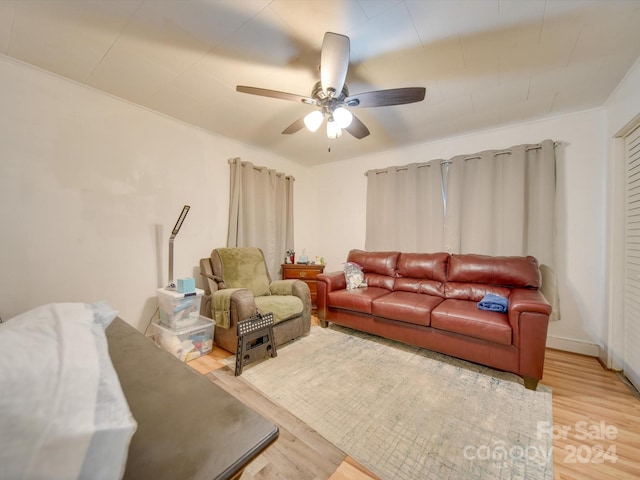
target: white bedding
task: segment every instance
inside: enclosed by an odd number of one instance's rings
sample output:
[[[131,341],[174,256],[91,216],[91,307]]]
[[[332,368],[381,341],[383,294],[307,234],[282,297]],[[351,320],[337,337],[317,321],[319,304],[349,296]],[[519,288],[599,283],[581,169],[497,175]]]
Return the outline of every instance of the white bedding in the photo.
[[[0,453],[1,477],[13,479],[119,479],[123,476],[129,444],[137,425],[131,414],[109,356],[104,330],[117,314],[106,304],[59,303],[42,306],[0,324]]]

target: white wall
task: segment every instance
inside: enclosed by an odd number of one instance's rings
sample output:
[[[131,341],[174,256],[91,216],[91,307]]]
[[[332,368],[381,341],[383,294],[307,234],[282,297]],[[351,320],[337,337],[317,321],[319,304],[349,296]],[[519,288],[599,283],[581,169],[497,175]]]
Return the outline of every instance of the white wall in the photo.
[[[550,337],[571,342],[601,344],[609,314],[605,297],[607,264],[605,260],[608,140],[606,135],[640,109],[633,85],[640,84],[638,68],[607,108],[468,135],[316,167],[306,167],[223,138],[0,56],[0,192],[0,266],[0,315],[5,319],[44,302],[109,300],[126,321],[143,329],[156,308],[155,289],[167,281],[167,244],[170,231],[184,203],[193,206],[175,243],[175,276],[197,275],[198,259],[226,242],[228,199],[228,158],[236,156],[296,176],[295,199],[296,248],[300,254],[304,248],[310,256],[324,256],[328,262],[327,271],[340,269],[349,249],[365,247],[366,170],[539,141],[548,138],[563,142],[558,175],[561,212],[559,220],[559,274],[563,320],[550,326]]]
[[[547,138],[562,142],[563,146],[558,150],[558,199],[559,203],[558,236],[559,247],[558,264],[562,321],[551,323],[549,334],[565,348],[580,350],[584,343],[588,351],[593,351],[593,344],[599,343],[605,315],[605,170],[604,112],[599,109],[556,118],[482,132],[335,163],[314,167],[313,175],[321,187],[317,197],[318,211],[324,212],[313,248],[322,249],[328,261],[327,270],[339,270],[349,250],[353,248],[364,248],[366,217],[366,178],[364,174],[367,170],[443,158],[490,149],[499,149],[523,143],[536,143]]]
[[[307,217],[305,194],[311,189],[305,180],[308,168],[204,131],[4,57],[0,56],[0,238],[0,316],[5,319],[41,304],[64,301],[85,302],[107,299],[127,322],[143,330],[157,307],[156,288],[166,285],[168,272],[168,238],[183,205],[189,204],[191,209],[175,242],[174,278],[195,276],[198,282],[197,267],[200,258],[208,255],[212,248],[226,245],[229,186],[229,158],[239,156],[258,165],[265,165],[295,176],[296,220]]]

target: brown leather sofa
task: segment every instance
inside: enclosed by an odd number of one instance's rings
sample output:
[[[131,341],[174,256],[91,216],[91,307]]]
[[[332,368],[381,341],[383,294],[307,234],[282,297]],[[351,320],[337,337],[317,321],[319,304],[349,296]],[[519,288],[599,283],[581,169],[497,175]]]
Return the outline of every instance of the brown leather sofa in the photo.
[[[379,252],[351,250],[346,261],[358,264],[363,270],[367,287],[347,289],[344,271],[321,274],[317,278],[318,302],[318,317],[323,328],[330,322],[439,352],[521,376],[527,388],[534,390],[542,376],[548,323],[551,307],[539,290],[541,279],[538,262],[534,257],[497,257],[468,254]],[[508,298],[508,313],[480,310],[477,304],[488,293]]]

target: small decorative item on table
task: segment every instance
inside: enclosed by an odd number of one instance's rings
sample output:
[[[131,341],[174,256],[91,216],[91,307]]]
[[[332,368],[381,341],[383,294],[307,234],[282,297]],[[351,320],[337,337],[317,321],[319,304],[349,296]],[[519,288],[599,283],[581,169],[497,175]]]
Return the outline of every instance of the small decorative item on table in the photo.
[[[295,251],[292,249],[286,251],[285,262],[285,264],[291,264],[295,263]]]

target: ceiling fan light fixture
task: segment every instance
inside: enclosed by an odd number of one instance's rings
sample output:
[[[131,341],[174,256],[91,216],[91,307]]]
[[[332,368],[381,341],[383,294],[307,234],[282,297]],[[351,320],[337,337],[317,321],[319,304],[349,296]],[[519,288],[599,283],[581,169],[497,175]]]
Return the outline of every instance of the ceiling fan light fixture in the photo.
[[[347,128],[351,123],[353,119],[353,115],[350,111],[343,107],[338,107],[333,111],[333,116],[336,122],[340,128]]]
[[[308,130],[312,132],[316,132],[322,123],[323,121],[323,115],[321,111],[315,110],[304,117],[304,123]]]
[[[350,40],[348,36],[326,31],[323,41],[320,57],[320,80],[314,84],[310,96],[306,96],[273,90],[239,85],[235,87],[238,92],[296,102],[316,107],[316,111],[296,120],[283,130],[281,134],[290,135],[306,128],[312,132],[317,132],[327,116],[327,135],[331,140],[342,136],[343,129],[356,139],[363,139],[371,133],[360,119],[351,113],[349,109],[357,107],[361,108],[395,106],[423,101],[427,90],[423,87],[409,87],[370,91],[354,95],[350,94],[346,81],[350,60]]]
[[[331,117],[327,123],[327,134],[328,138],[333,139],[339,138],[342,134],[342,130],[336,121],[332,118]]]

